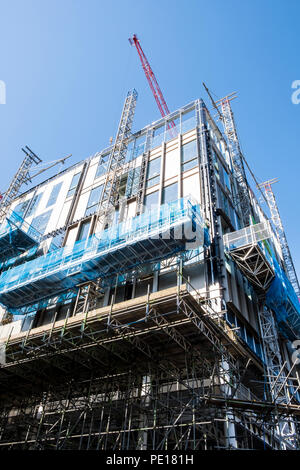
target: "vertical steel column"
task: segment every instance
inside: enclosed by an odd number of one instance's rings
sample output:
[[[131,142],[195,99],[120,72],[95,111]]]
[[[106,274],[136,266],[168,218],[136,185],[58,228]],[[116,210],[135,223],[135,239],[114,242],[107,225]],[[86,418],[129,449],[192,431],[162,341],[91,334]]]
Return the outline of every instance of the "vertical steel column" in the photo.
[[[250,224],[251,207],[250,202],[247,179],[243,162],[243,158],[237,134],[233,113],[231,108],[230,101],[233,97],[229,98],[228,96],[220,100],[220,104],[222,111],[222,119],[224,130],[226,135],[234,169],[234,173],[237,181],[238,204],[239,204],[243,221],[246,227]]]

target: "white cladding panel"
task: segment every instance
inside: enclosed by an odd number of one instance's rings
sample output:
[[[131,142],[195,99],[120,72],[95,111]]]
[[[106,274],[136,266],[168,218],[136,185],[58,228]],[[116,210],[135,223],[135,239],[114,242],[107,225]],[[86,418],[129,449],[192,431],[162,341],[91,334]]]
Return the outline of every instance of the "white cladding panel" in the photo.
[[[83,217],[86,209],[90,193],[90,191],[87,191],[80,196],[75,212],[73,219],[74,221],[79,219]]]
[[[165,166],[164,179],[166,180],[175,176],[179,173],[179,150],[180,149],[176,148],[174,149],[166,152],[165,159]]]
[[[186,196],[191,195],[195,200],[199,202],[200,200],[200,192],[199,175],[198,170],[196,173],[190,176],[183,179],[183,197]]]

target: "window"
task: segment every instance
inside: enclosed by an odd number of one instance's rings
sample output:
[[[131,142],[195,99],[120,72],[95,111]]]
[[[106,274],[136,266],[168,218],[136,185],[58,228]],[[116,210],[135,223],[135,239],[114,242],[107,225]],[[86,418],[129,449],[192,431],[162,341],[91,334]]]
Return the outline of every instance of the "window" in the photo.
[[[145,196],[144,201],[144,208],[143,212],[152,210],[151,209],[151,208],[154,209],[158,207],[159,201],[158,196],[159,198],[159,192],[157,191],[154,192]]]
[[[244,324],[237,318],[236,320],[237,326],[237,332],[238,336],[240,336],[245,342],[246,340],[246,333]]]
[[[147,172],[147,175],[146,188],[152,187],[160,182],[161,161],[161,157],[156,158],[156,159],[149,161]]]
[[[123,175],[122,175],[120,179],[119,190],[119,197],[123,197],[125,195],[126,191],[127,181],[128,177],[128,173],[127,173]]]
[[[61,247],[62,245],[65,234],[65,232],[64,231],[57,234],[52,238],[51,243],[49,249],[49,251],[51,251]]]
[[[34,196],[29,205],[29,208],[26,214],[26,217],[28,217],[32,215],[36,210],[40,201],[41,197],[42,197],[42,193],[39,194]]]
[[[83,240],[87,238],[89,233],[90,225],[91,221],[89,220],[90,221],[86,221],[81,224],[78,234],[77,241]]]
[[[74,174],[73,176],[69,190],[67,196],[68,197],[72,196],[75,192],[77,186],[80,178],[81,172]]]
[[[261,345],[259,341],[255,339],[255,347],[257,355],[263,359],[263,355]]]
[[[153,135],[151,144],[151,148],[154,148],[160,146],[164,140],[165,133],[165,129],[164,125],[160,127],[155,129],[154,128]]]
[[[89,196],[87,207],[85,212],[85,216],[91,215],[92,213],[96,212],[102,192],[103,188],[103,185],[100,185],[95,188],[92,189]]]
[[[133,158],[135,158],[140,155],[144,152],[146,136],[145,134],[136,138],[135,143],[134,149]]]
[[[44,234],[48,224],[48,222],[50,218],[52,210],[48,210],[48,211],[34,218],[31,223],[31,226],[41,234]]]
[[[13,211],[21,217],[25,217],[24,216],[29,205],[31,201],[31,199],[26,200],[28,201],[24,201],[16,205]]]
[[[187,113],[182,114],[181,119],[181,132],[182,134],[196,127],[196,120],[195,113],[195,109],[191,109],[193,110],[187,112]]]
[[[54,205],[56,202],[62,185],[62,181],[61,183],[59,183],[54,186],[53,186],[48,202],[46,207],[48,207]]]
[[[182,146],[181,153],[181,160],[182,172],[184,172],[192,168],[196,167],[198,163],[198,159],[197,142],[198,141],[194,140]]]
[[[96,172],[95,178],[98,178],[103,175],[107,172],[109,160],[110,154],[107,154],[100,157],[100,158]]]
[[[213,152],[213,161],[215,168],[217,176],[219,177],[218,173],[219,171],[219,159],[216,152],[215,151],[214,149]]]
[[[136,168],[132,169],[129,170],[128,175],[126,190],[126,197],[129,198],[133,196],[137,193],[140,175],[141,166]]]
[[[174,139],[180,132],[180,117],[176,117],[178,118],[173,118],[173,119],[166,122],[166,128],[165,137],[165,141],[168,141]]]
[[[127,146],[127,150],[125,160],[126,163],[132,160],[132,159],[134,155],[134,141],[130,141]]]
[[[223,170],[224,182],[228,190],[231,192],[231,188],[230,179],[228,174],[226,170],[225,169]]]
[[[177,182],[163,188],[162,200],[162,204],[168,203],[169,202],[174,201],[178,199],[178,184]]]
[[[236,319],[234,313],[232,313],[229,309],[226,314],[226,321],[228,322],[230,326],[234,328],[236,325]]]
[[[231,218],[230,210],[231,206],[230,205],[227,197],[224,192],[220,189],[220,185],[219,187],[221,203],[221,207],[222,209],[229,218]]]

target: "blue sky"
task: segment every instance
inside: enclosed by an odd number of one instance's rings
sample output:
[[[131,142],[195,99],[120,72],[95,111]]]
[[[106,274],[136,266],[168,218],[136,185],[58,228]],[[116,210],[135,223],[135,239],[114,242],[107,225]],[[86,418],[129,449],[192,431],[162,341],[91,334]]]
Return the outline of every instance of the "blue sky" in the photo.
[[[300,273],[299,223],[299,184],[300,105],[291,103],[292,82],[300,78],[299,60],[300,42],[299,26],[300,4],[299,0],[188,0],[184,1],[172,0],[109,0],[0,0],[1,27],[0,32],[1,55],[0,80],[5,81],[7,89],[7,103],[0,106],[0,127],[1,189],[5,190],[22,159],[21,146],[28,145],[47,162],[72,153],[71,163],[85,158],[108,145],[110,137],[115,135],[126,91],[134,86],[139,94],[134,131],[159,118],[159,113],[139,63],[136,50],[129,45],[128,36],[137,34],[161,86],[170,110],[174,110],[201,96],[207,101],[202,85],[204,80],[218,99],[235,90],[239,94],[233,105],[243,151],[259,181],[279,176],[280,180],[274,188],[296,267]]]

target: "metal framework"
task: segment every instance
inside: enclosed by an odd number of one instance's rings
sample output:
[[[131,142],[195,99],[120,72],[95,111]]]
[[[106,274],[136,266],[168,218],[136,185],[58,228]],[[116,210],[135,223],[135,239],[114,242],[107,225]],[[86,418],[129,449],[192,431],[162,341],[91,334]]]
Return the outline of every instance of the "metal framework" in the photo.
[[[258,316],[263,347],[266,385],[266,392],[269,399],[276,403],[282,403],[289,404],[298,392],[299,388],[294,382],[295,378],[291,375],[295,364],[288,368],[286,362],[283,363],[278,340],[278,330],[273,313],[270,308],[266,307],[265,297],[271,283],[277,274],[270,255],[264,246],[265,240],[271,237],[271,232],[269,223],[260,223],[245,228],[241,230],[224,235],[223,239],[226,248],[237,265],[253,286],[260,298],[260,308]],[[286,449],[297,449],[296,434],[297,425],[292,418],[283,420],[279,417],[276,429],[276,433],[280,441],[281,448]]]
[[[288,370],[286,362],[283,364],[278,339],[278,334],[274,316],[271,310],[264,306],[259,313],[259,321],[264,352],[266,371],[267,391],[271,399],[275,403],[282,403],[289,404],[295,395],[299,390],[299,384],[295,387],[294,380],[292,374],[295,364]],[[278,422],[277,433],[280,437],[281,445],[284,449],[293,449],[297,448],[296,433],[296,424],[292,418],[281,421],[279,418]]]
[[[178,270],[178,286],[140,298],[81,313],[58,322],[9,338],[5,344],[5,363],[1,365],[0,448],[23,449],[106,449],[112,450],[147,449],[167,450],[208,449],[246,449],[281,448],[281,443],[277,432],[278,418],[284,423],[289,421],[291,415],[300,417],[300,406],[295,402],[274,404],[271,400],[265,400],[244,384],[261,376],[261,366],[254,355],[250,361],[241,343],[217,312],[212,319],[212,306],[191,287]]]
[[[272,259],[264,245],[264,242],[271,237],[271,231],[268,223],[261,222],[255,225],[252,225],[240,230],[223,235],[224,245],[240,269],[257,291],[261,294],[266,292],[275,276],[274,269],[272,263]]]
[[[114,211],[119,201],[119,191],[120,178],[126,157],[128,138],[130,138],[138,93],[134,89],[132,91],[128,92],[124,105],[114,145],[111,153],[105,181],[99,206],[98,215],[97,213],[98,219],[103,227],[105,224],[109,225],[112,221]]]
[[[166,222],[146,218],[141,212],[152,131],[148,128],[137,192],[137,211],[139,223],[130,231],[111,234],[104,240],[91,237],[86,243],[57,253],[50,258],[41,257],[28,273],[24,267],[23,278],[13,279],[13,270],[9,273],[0,294],[21,306],[36,301],[50,292],[54,303],[42,307],[55,309],[52,323],[40,326],[34,321],[28,330],[14,335],[13,325],[7,336],[0,344],[0,449],[79,449],[124,450],[142,449],[157,450],[238,449],[300,449],[299,436],[300,407],[299,402],[299,379],[292,368],[289,374],[280,354],[275,323],[270,311],[261,309],[260,321],[266,363],[240,338],[227,319],[227,309],[222,288],[218,287],[216,298],[210,298],[210,292],[198,292],[183,273],[186,267],[182,243],[175,238],[175,227],[197,219],[196,214],[168,212],[172,217]],[[209,226],[212,243],[206,250],[205,261],[210,270],[211,284],[222,284],[221,257],[219,251],[219,223],[216,208],[216,187],[211,143],[204,102],[196,101],[198,149],[202,205]],[[120,204],[119,188],[136,101],[136,91],[127,95],[115,144],[111,153],[103,198],[97,216],[104,227],[111,222],[113,210]],[[252,249],[241,263],[261,284],[260,293],[267,288],[274,275],[263,243],[269,236],[268,227],[257,224],[227,237],[227,248],[233,253],[245,248],[248,236],[248,250],[257,247],[255,255]],[[112,274],[117,287],[119,274],[125,284],[133,284],[144,274],[152,274],[154,263],[159,260],[160,269],[171,268],[176,277],[172,287],[158,291],[157,278],[146,295],[117,302],[114,290],[105,288],[106,275]],[[63,320],[56,320],[61,306],[61,296],[68,310]],[[100,262],[99,252],[108,240],[107,253]],[[203,222],[197,224],[203,233]],[[166,230],[169,237],[162,237]],[[232,246],[241,240],[240,246]],[[36,292],[32,287],[36,282]]]
[[[222,113],[222,120],[225,133],[227,137],[229,149],[232,160],[234,172],[237,183],[237,201],[239,205],[243,221],[245,226],[249,226],[250,222],[251,209],[247,179],[243,162],[243,157],[240,146],[233,114],[230,102],[237,96],[233,93],[221,99],[216,101],[217,105],[221,107]]]
[[[48,253],[33,260],[6,271],[0,277],[0,299],[1,303],[11,309],[17,309],[41,300],[75,288],[79,284],[100,278],[105,279],[121,273],[130,272],[139,266],[160,261],[185,250],[190,238],[194,238],[193,249],[204,244],[204,225],[201,215],[199,205],[194,204],[189,198],[182,198],[176,201],[161,206],[160,212],[147,212],[136,217],[128,223],[114,225],[109,229],[93,235],[86,240],[79,241],[72,247],[67,246]]]
[[[21,164],[17,172],[14,176],[7,190],[0,200],[0,222],[3,221],[7,213],[8,208],[13,200],[18,194],[21,187],[28,179],[30,167],[34,164],[38,164],[42,161],[27,145],[24,150],[22,147],[22,150],[26,155]]]
[[[300,297],[300,290],[299,283],[294,265],[285,233],[276,201],[274,193],[272,189],[272,185],[279,180],[275,178],[262,183],[261,183],[259,187],[264,188],[266,197],[271,214],[271,217],[276,229],[276,231],[280,244],[282,252],[284,263],[288,277],[299,299]]]

